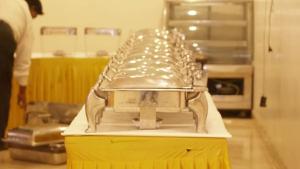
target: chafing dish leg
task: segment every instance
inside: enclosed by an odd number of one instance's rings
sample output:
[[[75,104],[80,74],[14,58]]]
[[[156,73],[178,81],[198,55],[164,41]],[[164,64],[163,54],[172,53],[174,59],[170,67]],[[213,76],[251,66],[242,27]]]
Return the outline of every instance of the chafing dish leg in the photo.
[[[88,127],[86,130],[87,133],[96,132],[97,130],[97,125],[100,124],[101,119],[103,114],[104,109],[106,105],[106,96],[105,98],[106,93],[104,92],[100,92],[93,89],[92,89],[88,95],[85,107],[86,115],[88,123]]]
[[[207,114],[208,112],[208,106],[205,94],[204,92],[199,92],[196,96],[188,101],[188,106],[190,110],[194,113],[195,122],[196,126],[196,131],[200,133],[207,133],[206,126],[205,128]]]
[[[140,108],[140,129],[154,129],[157,127],[156,120],[157,122],[156,115],[157,97],[157,93],[155,92],[146,91],[141,93]]]

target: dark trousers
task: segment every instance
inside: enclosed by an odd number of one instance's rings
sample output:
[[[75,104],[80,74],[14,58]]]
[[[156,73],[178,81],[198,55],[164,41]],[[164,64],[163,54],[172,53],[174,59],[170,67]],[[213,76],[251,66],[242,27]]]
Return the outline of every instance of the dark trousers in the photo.
[[[16,44],[11,27],[5,22],[1,20],[0,21],[0,138],[4,138],[5,132],[7,126],[9,110],[10,101],[12,84],[13,67],[14,57],[14,53],[16,49]]]

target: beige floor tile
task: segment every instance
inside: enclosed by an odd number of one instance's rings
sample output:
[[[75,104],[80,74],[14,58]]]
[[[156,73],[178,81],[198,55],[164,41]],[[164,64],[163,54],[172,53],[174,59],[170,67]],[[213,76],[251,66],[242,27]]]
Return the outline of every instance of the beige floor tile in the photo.
[[[232,164],[232,169],[277,169],[273,163],[272,156],[271,152],[267,148],[266,144],[261,137],[259,130],[254,121],[250,119],[225,119],[225,124],[229,132],[234,136],[228,140],[229,146],[230,159]]]
[[[14,160],[10,158],[9,153],[8,151],[0,151],[0,169],[66,169],[66,165],[48,165],[37,163],[25,162],[27,161]]]

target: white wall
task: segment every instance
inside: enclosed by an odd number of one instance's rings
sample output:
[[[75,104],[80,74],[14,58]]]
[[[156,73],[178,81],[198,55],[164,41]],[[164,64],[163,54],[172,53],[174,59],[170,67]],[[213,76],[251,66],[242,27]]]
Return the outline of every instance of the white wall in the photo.
[[[136,30],[146,28],[157,28],[161,25],[161,20],[164,0],[91,0],[42,0],[45,15],[37,18],[34,22],[35,34],[36,39],[34,49],[35,52],[40,52],[41,48],[41,42],[43,41],[44,48],[52,48],[52,47],[72,45],[72,49],[76,48],[77,51],[84,51],[83,27],[109,27],[120,28],[123,34],[121,40],[121,41],[127,38],[129,33]],[[79,28],[79,37],[75,40],[71,38],[61,38],[61,40],[53,40],[45,38],[41,39],[39,33],[40,26],[75,26]]]
[[[254,110],[254,115],[263,127],[282,160],[289,169],[300,169],[300,163],[299,157],[300,147],[300,137],[299,133],[300,125],[300,56],[300,0],[273,0],[274,5],[271,20],[271,27],[268,26],[269,18],[265,11],[270,9],[271,0],[255,0],[255,58],[254,65],[255,63]],[[260,98],[263,94],[267,96],[267,107],[263,108],[259,107],[259,102]],[[270,43],[274,52],[264,52],[268,47],[268,33],[270,29]],[[264,72],[265,65],[265,81],[263,77]],[[265,86],[265,90],[263,92],[263,86]]]

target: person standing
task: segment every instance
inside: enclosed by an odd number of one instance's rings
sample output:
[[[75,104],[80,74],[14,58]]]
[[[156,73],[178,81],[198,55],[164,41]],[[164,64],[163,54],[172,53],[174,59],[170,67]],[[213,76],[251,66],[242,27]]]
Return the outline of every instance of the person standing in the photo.
[[[18,105],[25,109],[26,103],[26,91],[27,81],[29,73],[30,64],[33,42],[33,38],[32,19],[38,16],[43,14],[42,5],[40,0],[0,0],[0,138],[2,139],[4,137],[6,128],[7,127],[9,108],[12,86],[12,76],[14,75],[19,85],[18,101]],[[1,139],[0,143],[0,150],[5,148]]]

